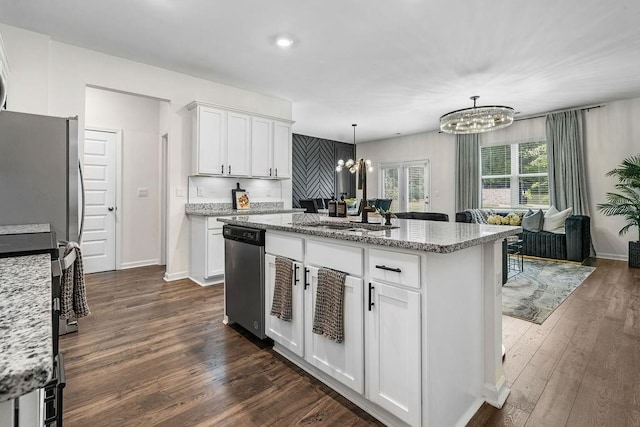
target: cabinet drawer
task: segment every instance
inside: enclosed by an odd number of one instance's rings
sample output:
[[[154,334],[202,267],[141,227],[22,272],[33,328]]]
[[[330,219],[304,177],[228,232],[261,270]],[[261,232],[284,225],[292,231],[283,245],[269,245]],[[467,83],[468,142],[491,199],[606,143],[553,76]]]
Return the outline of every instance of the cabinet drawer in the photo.
[[[224,223],[217,221],[219,220],[217,219],[221,217],[209,217],[207,219],[207,228],[210,229],[222,229]]]
[[[420,255],[414,254],[376,249],[371,248],[369,256],[369,274],[371,279],[376,280],[383,280],[387,282],[393,283],[415,288],[420,288]]]
[[[301,261],[303,260],[303,239],[287,235],[279,234],[274,234],[273,232],[267,231],[265,235],[265,251],[270,254],[283,256],[294,260]]]
[[[306,263],[320,267],[325,267],[347,273],[354,276],[363,277],[363,249],[355,247],[321,241],[307,240],[306,253]]]

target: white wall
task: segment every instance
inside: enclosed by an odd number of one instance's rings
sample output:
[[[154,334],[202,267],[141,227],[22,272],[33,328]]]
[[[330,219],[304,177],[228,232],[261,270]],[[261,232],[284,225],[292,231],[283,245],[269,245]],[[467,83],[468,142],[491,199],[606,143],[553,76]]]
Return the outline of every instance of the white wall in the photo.
[[[92,88],[86,88],[85,124],[87,128],[96,127],[102,129],[122,131],[122,169],[121,196],[122,204],[118,206],[117,214],[121,220],[120,224],[123,240],[117,243],[121,251],[121,268],[157,264],[160,258],[160,166],[160,103],[168,104],[155,99]],[[148,189],[148,197],[138,196],[138,189]]]
[[[11,68],[8,108],[15,111],[34,112],[60,116],[79,116],[80,141],[85,127],[85,90],[88,85],[168,100],[170,104],[168,116],[170,184],[167,278],[173,279],[187,276],[189,261],[189,222],[184,212],[186,198],[187,178],[191,173],[190,116],[185,106],[196,99],[281,118],[291,120],[291,102],[232,87],[54,41],[44,36],[0,23],[0,32],[4,40]],[[289,185],[284,196],[285,203],[291,203],[291,190]],[[33,49],[44,55],[31,55]],[[178,190],[182,191],[182,197],[178,196]]]
[[[601,108],[592,109],[585,113],[585,139],[586,145],[585,154],[586,164],[587,186],[590,204],[591,226],[595,249],[599,257],[619,259],[627,259],[628,253],[628,241],[638,240],[638,229],[634,227],[623,237],[618,236],[618,232],[626,222],[621,217],[606,217],[597,210],[596,204],[605,202],[605,193],[615,191],[614,186],[616,182],[615,178],[604,176],[607,172],[613,169],[627,157],[640,154],[640,97],[629,100],[613,102]]]
[[[379,164],[384,163],[405,161],[430,160],[431,198],[430,211],[448,213],[451,222],[455,220],[455,177],[454,173],[455,167],[455,139],[452,135],[429,132],[360,144],[356,144],[356,157],[370,159],[374,167],[373,172],[369,172],[367,178],[367,196],[371,198],[379,197]]]

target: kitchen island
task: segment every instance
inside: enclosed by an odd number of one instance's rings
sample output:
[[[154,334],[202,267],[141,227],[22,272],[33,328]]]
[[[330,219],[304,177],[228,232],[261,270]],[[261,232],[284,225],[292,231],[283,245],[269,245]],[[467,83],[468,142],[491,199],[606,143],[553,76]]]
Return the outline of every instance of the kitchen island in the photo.
[[[520,227],[485,225],[394,219],[391,226],[351,223],[345,218],[331,218],[315,214],[282,214],[220,218],[220,222],[266,230],[265,283],[266,334],[274,340],[274,350],[304,369],[385,423],[391,425],[434,426],[464,426],[484,401],[501,408],[509,392],[502,367],[501,295],[502,239],[520,232]],[[327,268],[346,273],[343,308],[344,341],[337,343],[312,332],[319,269]],[[284,321],[270,315],[275,283],[275,257],[285,257],[293,260],[292,285],[292,320]]]

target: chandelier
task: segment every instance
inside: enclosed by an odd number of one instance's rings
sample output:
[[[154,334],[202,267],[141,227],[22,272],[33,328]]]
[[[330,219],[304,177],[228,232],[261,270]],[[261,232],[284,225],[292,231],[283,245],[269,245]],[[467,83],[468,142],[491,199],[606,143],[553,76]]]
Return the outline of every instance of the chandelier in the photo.
[[[476,106],[476,101],[480,96],[471,96],[470,98],[474,103],[472,108],[462,109],[450,112],[440,117],[440,128],[442,132],[453,134],[471,134],[491,131],[503,128],[512,124],[514,119],[514,108],[503,106]]]

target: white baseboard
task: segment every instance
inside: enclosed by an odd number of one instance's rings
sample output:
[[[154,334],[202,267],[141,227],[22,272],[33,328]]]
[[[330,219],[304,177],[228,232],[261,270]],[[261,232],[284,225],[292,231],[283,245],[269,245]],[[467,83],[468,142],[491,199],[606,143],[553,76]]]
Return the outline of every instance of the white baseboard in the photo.
[[[222,284],[224,281],[224,276],[219,277],[217,278],[200,280],[195,278],[191,276],[188,276],[188,278],[199,285],[203,287],[212,286],[210,285]]]
[[[165,272],[164,278],[163,279],[168,282],[173,281],[184,279],[189,277],[188,271],[184,271],[180,272],[172,273]]]
[[[159,265],[159,259],[149,259],[151,260],[146,260],[138,261],[123,263],[119,266],[121,270],[135,268],[148,266],[153,265]]]
[[[596,255],[596,258],[600,258],[613,260],[628,261],[628,256],[624,254],[616,254],[602,253],[598,252]]]

